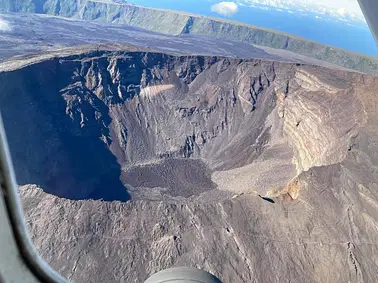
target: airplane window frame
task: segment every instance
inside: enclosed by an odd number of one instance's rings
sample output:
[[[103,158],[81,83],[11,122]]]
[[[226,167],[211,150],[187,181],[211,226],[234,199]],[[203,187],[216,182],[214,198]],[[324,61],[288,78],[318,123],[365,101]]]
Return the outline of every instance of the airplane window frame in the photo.
[[[0,114],[0,170],[1,192],[1,196],[4,202],[6,213],[5,217],[8,218],[11,230],[20,256],[19,260],[24,264],[35,277],[35,279],[41,282],[52,283],[67,283],[69,282],[51,268],[39,255],[29,235],[29,232],[27,228],[21,203],[18,195],[15,175],[6,136],[5,130],[3,125],[3,121]],[[6,283],[3,278],[0,281]],[[9,243],[1,243],[5,245]]]
[[[21,256],[19,260],[24,264],[35,278],[29,282],[36,281],[50,283],[68,283],[68,281],[50,267],[39,255],[31,239],[27,228],[21,203],[18,195],[16,181],[13,167],[2,119],[0,113],[0,172],[1,192],[0,198],[4,200],[5,207],[3,208],[0,201],[0,214],[5,209],[6,213],[5,217],[8,218],[10,226],[18,251]],[[378,17],[375,16],[375,12],[378,11],[378,3],[370,0],[358,0],[361,9],[370,28],[371,32],[378,44]],[[4,277],[0,272],[0,282],[5,282]]]
[[[378,47],[378,17],[376,16],[378,11],[378,2],[375,0],[358,0],[359,5],[366,21],[375,40]]]

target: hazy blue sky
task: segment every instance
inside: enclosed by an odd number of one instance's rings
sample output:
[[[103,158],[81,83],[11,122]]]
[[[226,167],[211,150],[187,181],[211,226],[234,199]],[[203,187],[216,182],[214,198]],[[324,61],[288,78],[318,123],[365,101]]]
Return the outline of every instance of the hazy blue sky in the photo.
[[[329,45],[346,49],[352,51],[371,55],[378,56],[378,48],[369,30],[359,6],[356,0],[333,0],[326,3],[318,0],[244,0],[230,1],[208,0],[132,0],[133,3],[151,7],[169,9],[182,11],[209,16],[229,19],[285,32]]]

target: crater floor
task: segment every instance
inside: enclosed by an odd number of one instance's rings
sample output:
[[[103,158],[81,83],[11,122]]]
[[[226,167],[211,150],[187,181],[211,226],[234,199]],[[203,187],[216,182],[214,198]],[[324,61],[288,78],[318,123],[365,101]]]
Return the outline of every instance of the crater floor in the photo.
[[[204,192],[217,188],[211,179],[211,171],[206,166],[204,162],[200,160],[190,159],[173,159],[165,159],[161,162],[155,164],[151,164],[133,167],[124,172],[121,178],[125,183],[128,189],[138,195],[138,190],[147,189],[145,190],[160,188],[163,195],[164,193],[174,197],[179,196],[186,197],[197,196]]]

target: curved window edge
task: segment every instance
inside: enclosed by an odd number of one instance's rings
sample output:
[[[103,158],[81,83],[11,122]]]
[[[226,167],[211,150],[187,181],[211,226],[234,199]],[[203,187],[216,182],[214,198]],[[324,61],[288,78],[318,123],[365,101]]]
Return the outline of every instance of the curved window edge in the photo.
[[[29,235],[29,232],[26,225],[20,199],[18,195],[16,181],[12,162],[1,115],[0,116],[0,170],[1,192],[2,203],[6,206],[3,208],[0,202],[0,210],[4,210],[5,214],[1,211],[4,216],[8,218],[8,222],[12,231],[15,243],[20,256],[18,259],[28,268],[31,273],[29,277],[34,274],[36,280],[29,279],[32,281],[64,283],[68,282],[48,265],[39,255]],[[10,256],[17,256],[17,254],[11,254]],[[6,278],[0,274],[3,280]],[[4,242],[1,244],[9,244]]]

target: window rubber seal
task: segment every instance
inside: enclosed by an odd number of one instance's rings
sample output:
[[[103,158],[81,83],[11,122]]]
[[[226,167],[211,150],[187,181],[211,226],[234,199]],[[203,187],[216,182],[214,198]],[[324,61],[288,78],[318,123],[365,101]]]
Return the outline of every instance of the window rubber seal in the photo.
[[[68,281],[50,267],[41,257],[38,253],[29,235],[20,199],[18,193],[14,171],[2,118],[0,114],[0,169],[1,189],[5,202],[6,208],[15,240],[23,262],[30,271],[40,282],[47,283],[67,283]]]

